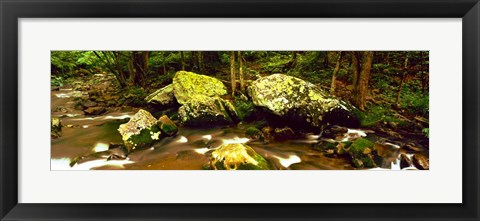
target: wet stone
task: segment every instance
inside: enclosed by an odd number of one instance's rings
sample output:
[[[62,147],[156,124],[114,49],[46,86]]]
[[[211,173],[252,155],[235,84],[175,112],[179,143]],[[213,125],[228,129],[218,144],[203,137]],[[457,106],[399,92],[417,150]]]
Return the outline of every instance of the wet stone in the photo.
[[[429,170],[429,161],[425,156],[417,154],[416,154],[414,155],[413,156],[413,163],[417,169],[422,170]]]
[[[409,167],[411,167],[413,164],[411,159],[405,154],[401,154],[400,157],[400,168],[403,169]]]

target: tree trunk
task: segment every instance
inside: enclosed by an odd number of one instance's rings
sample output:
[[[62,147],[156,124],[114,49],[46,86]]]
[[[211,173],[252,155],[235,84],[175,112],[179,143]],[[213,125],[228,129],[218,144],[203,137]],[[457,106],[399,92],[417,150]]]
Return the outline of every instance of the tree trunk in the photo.
[[[197,57],[199,72],[201,72],[201,74],[204,70],[203,55],[201,51],[198,51],[197,53]]]
[[[407,73],[408,57],[408,52],[407,52],[405,57],[404,64],[404,70],[402,72],[401,80],[397,94],[395,103],[398,108],[400,105],[400,97],[401,93],[405,80]]]
[[[232,50],[231,55],[230,69],[231,71],[231,81],[232,95],[236,94],[235,93],[236,84],[235,67],[235,52],[233,51]]]
[[[112,56],[113,63],[111,62],[109,57],[108,52],[99,52],[93,51],[93,52],[105,65],[111,72],[113,74],[114,74],[121,87],[123,88],[127,86],[127,81],[122,69],[120,65],[120,52],[112,52]]]
[[[366,96],[368,92],[368,83],[370,76],[371,69],[373,58],[373,51],[367,51],[363,52],[361,68],[357,82],[357,86],[354,91],[355,97],[354,102],[357,107],[358,108],[363,111],[365,110],[365,106]]]
[[[145,52],[141,52],[135,51],[136,52],[132,52],[132,61],[134,72],[134,84],[137,85],[144,86],[148,70],[148,62],[149,52],[143,51]]]
[[[328,56],[328,52],[325,52],[325,55],[323,63],[324,68],[328,68],[329,64]]]
[[[115,61],[115,65],[117,74],[115,75],[119,76],[117,78],[120,83],[120,84],[122,88],[126,86],[127,85],[127,81],[126,77],[123,72],[120,62],[120,52],[112,52],[114,53]]]
[[[424,56],[424,52],[421,52],[421,57],[423,58],[423,62],[421,66],[421,72],[422,92],[425,96],[426,95],[427,89],[428,80],[427,77],[428,76],[427,73],[428,73],[425,67],[429,68],[428,67],[428,65],[425,65],[427,60],[425,54]],[[428,53],[427,54],[428,56]]]
[[[161,52],[162,58],[163,73],[163,75],[166,75],[166,59],[165,52]]]
[[[190,53],[190,63],[189,61],[190,65],[188,66],[190,66],[192,71],[194,71],[198,72],[199,68],[198,69],[197,53],[198,52],[192,51]]]
[[[185,56],[183,51],[181,51],[181,62],[182,70],[185,70]]]
[[[335,86],[337,73],[339,72],[341,60],[342,58],[342,53],[341,51],[337,52],[339,53],[337,59],[336,63],[335,68],[332,75],[331,84],[330,93],[332,93],[332,95],[335,91]]]
[[[238,51],[238,55],[239,69],[240,88],[241,91],[243,92],[245,88],[244,79],[243,67],[243,63],[242,58],[241,51]]]
[[[357,87],[357,83],[359,78],[360,71],[360,67],[359,58],[360,60],[359,54],[361,52],[357,52],[353,51],[352,53],[351,51],[352,61],[351,65],[352,67],[352,84],[354,87],[355,88]]]

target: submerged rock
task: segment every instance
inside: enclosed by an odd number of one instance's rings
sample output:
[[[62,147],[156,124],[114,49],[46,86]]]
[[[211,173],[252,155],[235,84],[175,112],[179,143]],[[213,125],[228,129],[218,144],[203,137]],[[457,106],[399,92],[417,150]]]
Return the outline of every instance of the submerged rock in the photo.
[[[178,128],[175,123],[168,118],[168,116],[164,115],[162,116],[161,116],[157,122],[157,125],[161,131],[165,134],[169,136],[171,136],[177,133],[178,132]]]
[[[194,100],[184,103],[184,105],[180,107],[178,111],[179,117],[182,123],[186,125],[193,126],[203,126],[224,125],[232,123],[235,120],[236,116],[235,108],[233,106],[230,102],[218,97],[210,97],[202,95],[197,95]]]
[[[142,148],[160,139],[160,136],[162,133],[160,129],[157,125],[157,119],[154,117],[147,111],[140,109],[128,122],[119,126],[118,130],[122,137],[122,139],[129,152],[133,150],[138,148]]]
[[[266,144],[277,141],[281,141],[290,139],[294,137],[295,137],[295,133],[292,129],[288,127],[280,128],[273,128],[268,126],[263,128],[262,129],[261,133],[263,142]]]
[[[57,138],[61,136],[61,131],[62,125],[60,119],[55,117],[52,117],[51,120],[51,138]]]
[[[173,91],[173,84],[170,84],[154,92],[146,97],[145,100],[148,103],[161,108],[166,108],[174,106],[177,102]]]
[[[175,75],[173,79],[173,92],[178,103],[182,104],[193,103],[198,99],[197,96],[204,96],[208,97],[219,96],[227,94],[226,88],[223,83],[219,80],[210,76],[202,75],[191,72],[182,71],[178,71]]]
[[[306,125],[314,128],[318,128],[322,125],[338,125],[350,127],[359,127],[359,122],[358,117],[353,113],[354,107],[328,94],[316,85],[294,77],[281,74],[275,74],[258,79],[248,88],[248,92],[253,101],[254,105],[266,108],[274,114],[288,119],[291,124],[302,126]]]
[[[234,143],[232,144],[225,144],[219,147],[219,148],[212,152],[211,160],[210,164],[213,169],[218,170],[267,170],[271,168],[267,160],[257,153],[250,147],[244,144]]]
[[[102,114],[106,112],[106,108],[104,107],[90,107],[84,110],[84,111],[86,115],[98,115]]]

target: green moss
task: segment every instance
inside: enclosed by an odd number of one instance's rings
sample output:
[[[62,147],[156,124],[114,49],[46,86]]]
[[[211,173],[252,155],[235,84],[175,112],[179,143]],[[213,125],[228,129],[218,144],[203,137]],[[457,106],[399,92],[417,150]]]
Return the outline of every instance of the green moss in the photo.
[[[172,122],[166,115],[162,115],[157,122],[157,125],[164,134],[169,136],[173,135],[178,132],[178,127],[176,126],[174,122]]]
[[[349,148],[352,144],[354,142],[346,141],[342,143],[346,146],[344,146],[345,149]]]
[[[251,117],[253,114],[255,110],[254,104],[253,103],[249,101],[245,101],[239,98],[236,98],[235,101],[235,108],[237,112],[238,116],[239,119],[243,121]]]
[[[180,71],[175,74],[173,81],[173,90],[178,103],[183,104],[197,98],[192,98],[192,96],[197,95],[203,95],[209,97],[215,96],[219,96],[227,94],[226,88],[221,81],[215,78],[204,75],[197,74],[192,72]]]
[[[151,129],[142,129],[139,134],[130,136],[130,137],[127,141],[127,147],[128,147],[130,151],[136,149],[145,147],[145,146],[150,144],[157,140],[159,140],[161,133],[160,129],[155,125],[154,125],[149,128]]]
[[[352,161],[355,167],[360,168],[371,168],[376,166],[372,155],[374,143],[368,140],[363,138],[359,138],[353,142],[348,150],[349,153],[352,158]],[[368,147],[371,150],[367,150]]]
[[[368,140],[363,138],[359,138],[352,143],[348,151],[356,157],[360,157],[362,155],[366,148],[368,148],[372,149],[374,145],[374,143]]]
[[[258,135],[262,132],[257,128],[255,127],[248,127],[245,132],[246,135],[250,137],[253,137]]]
[[[175,134],[177,132],[178,128],[176,126],[167,124],[163,124],[161,128],[160,128],[164,133],[169,134]]]

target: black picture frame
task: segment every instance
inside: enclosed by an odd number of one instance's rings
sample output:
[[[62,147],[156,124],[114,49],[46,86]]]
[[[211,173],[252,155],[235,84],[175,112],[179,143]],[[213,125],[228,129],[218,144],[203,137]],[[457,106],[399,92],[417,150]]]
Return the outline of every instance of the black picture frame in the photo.
[[[1,55],[0,96],[1,111],[0,116],[0,153],[1,161],[0,188],[1,220],[95,220],[99,219],[122,220],[272,220],[426,220],[479,220],[479,121],[479,117],[480,9],[479,0],[296,0],[163,0],[119,0],[115,1],[103,0],[0,0],[1,29],[0,48]],[[435,18],[452,17],[463,18],[462,26],[463,44],[463,87],[462,91],[463,113],[463,171],[463,203],[459,204],[30,204],[18,203],[18,73],[18,18],[73,18],[75,17],[101,18],[164,17],[267,17],[271,18],[284,17],[331,17],[335,18],[354,17],[388,18],[392,17],[419,18]]]

